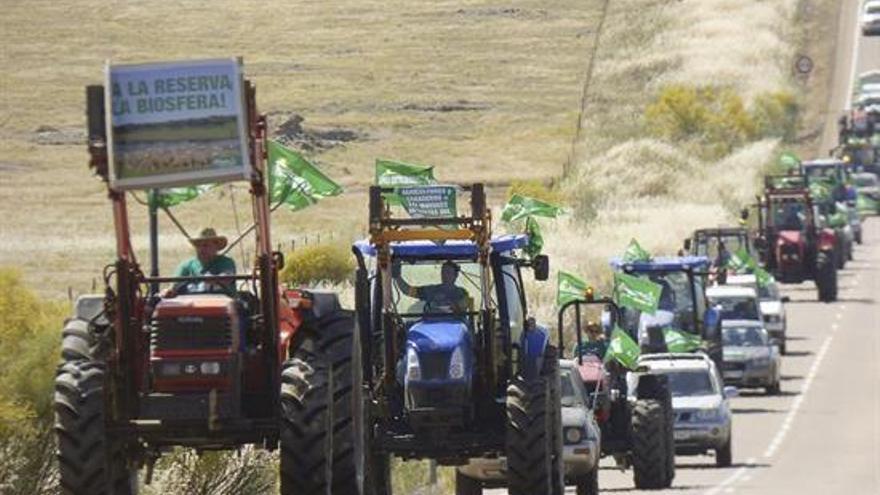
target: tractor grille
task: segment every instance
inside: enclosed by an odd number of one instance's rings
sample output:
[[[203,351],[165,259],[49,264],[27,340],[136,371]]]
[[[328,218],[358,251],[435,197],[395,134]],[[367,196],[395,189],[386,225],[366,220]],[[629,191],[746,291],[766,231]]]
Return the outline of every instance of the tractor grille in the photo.
[[[151,346],[154,351],[204,349],[229,349],[233,344],[230,318],[226,317],[176,317],[174,318],[161,318],[154,320],[151,336]]]
[[[447,378],[449,365],[450,353],[427,353],[423,354],[419,353],[419,362],[422,374],[422,379],[443,379]]]

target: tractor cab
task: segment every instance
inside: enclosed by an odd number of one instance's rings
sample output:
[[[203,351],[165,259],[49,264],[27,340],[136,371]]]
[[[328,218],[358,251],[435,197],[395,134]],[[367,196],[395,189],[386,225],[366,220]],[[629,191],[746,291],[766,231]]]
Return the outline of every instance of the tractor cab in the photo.
[[[480,405],[474,394],[476,386],[484,387],[489,384],[475,381],[487,377],[474,372],[479,353],[484,361],[489,359],[488,350],[506,356],[523,347],[521,340],[526,323],[524,318],[521,267],[530,262],[517,254],[528,244],[526,235],[495,237],[488,242],[491,253],[487,267],[479,262],[480,250],[475,242],[452,240],[441,244],[423,241],[406,241],[391,243],[391,310],[383,315],[396,327],[399,352],[394,356],[395,384],[402,392],[402,400],[390,401],[401,421],[414,430],[470,425]],[[355,246],[375,274],[377,251],[364,241]],[[381,288],[381,280],[374,276],[371,287],[374,294]],[[496,367],[492,374],[506,374],[513,370]],[[502,391],[491,388],[481,390],[496,395]],[[503,327],[509,338],[499,338]]]
[[[838,245],[838,237],[834,230],[826,227],[826,218],[809,187],[807,178],[802,175],[765,176],[764,196],[759,199],[758,209],[759,217],[759,229],[755,244],[758,249],[760,260],[771,274],[781,283],[799,283],[805,280],[816,280],[822,300],[833,300],[836,296],[836,276],[837,256],[841,255]]]
[[[855,202],[855,189],[849,185],[850,171],[850,166],[848,162],[843,160],[831,158],[807,161],[801,163],[800,169],[801,174],[805,177],[808,187],[825,187],[829,189],[830,197],[833,201],[844,202]]]
[[[361,331],[356,353],[359,357],[363,408],[364,454],[373,470],[384,472],[392,456],[434,460],[447,465],[466,466],[478,459],[507,457],[506,471],[500,474],[513,493],[526,494],[548,480],[561,479],[561,416],[559,400],[525,405],[523,401],[535,393],[559,394],[558,355],[547,330],[529,317],[522,270],[531,267],[537,280],[548,279],[548,257],[525,255],[529,239],[524,235],[491,236],[491,212],[486,208],[483,184],[466,186],[371,187],[370,194],[370,239],[356,243],[353,250],[357,259],[356,304]],[[460,471],[456,483],[469,486],[484,483],[471,471]],[[458,198],[470,194],[470,208],[462,214],[457,209]],[[537,490],[541,493],[560,493],[549,485]],[[375,490],[384,482],[368,475]],[[525,417],[531,418],[528,425],[515,423]],[[534,442],[537,428],[543,441]]]
[[[663,335],[663,329],[669,327],[698,336],[707,343],[709,355],[721,365],[721,354],[720,318],[716,309],[709,307],[705,293],[709,271],[709,259],[701,256],[685,256],[679,257],[656,258],[649,261],[626,262],[619,259],[612,260],[611,265],[614,270],[633,275],[642,276],[661,286],[662,290],[658,310],[654,315],[638,312],[629,308],[624,308],[623,327],[641,345],[643,353],[659,353],[666,352],[666,346]]]

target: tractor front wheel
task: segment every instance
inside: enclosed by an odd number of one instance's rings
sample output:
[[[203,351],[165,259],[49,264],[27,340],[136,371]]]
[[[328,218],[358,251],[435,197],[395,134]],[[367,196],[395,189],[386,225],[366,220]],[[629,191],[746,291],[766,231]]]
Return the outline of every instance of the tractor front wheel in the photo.
[[[834,302],[837,298],[837,270],[834,262],[835,256],[833,252],[823,252],[818,255],[817,259],[816,274],[815,278],[818,291],[819,300],[822,302]]]
[[[480,481],[469,477],[456,469],[455,495],[480,495],[484,492]]]
[[[511,495],[558,494],[562,486],[561,458],[562,452],[558,450],[557,437],[561,423],[557,420],[561,415],[559,401],[552,401],[554,394],[553,382],[559,382],[558,365],[555,349],[544,356],[544,365],[539,377],[530,379],[519,376],[515,377],[508,386],[506,407],[507,413],[506,452],[508,467],[508,490]]]
[[[304,333],[290,359],[284,363],[281,376],[280,473],[282,494],[310,495],[330,493],[344,495],[358,494],[354,454],[354,435],[352,427],[352,341],[354,322],[351,313],[337,311],[320,318],[313,324],[306,324],[300,331]]]
[[[637,489],[661,489],[667,487],[668,474],[668,455],[666,422],[667,418],[662,402],[654,399],[639,399],[633,409],[633,417],[632,421],[633,437],[632,457],[634,476],[634,482]]]
[[[79,359],[65,362],[60,366],[55,379],[54,407],[55,411],[55,429],[58,441],[57,456],[59,468],[61,493],[73,495],[91,494],[98,495],[129,495],[137,493],[137,471],[128,465],[122,442],[112,436],[106,429],[105,405],[105,371],[103,362],[85,359],[89,351],[85,349]]]

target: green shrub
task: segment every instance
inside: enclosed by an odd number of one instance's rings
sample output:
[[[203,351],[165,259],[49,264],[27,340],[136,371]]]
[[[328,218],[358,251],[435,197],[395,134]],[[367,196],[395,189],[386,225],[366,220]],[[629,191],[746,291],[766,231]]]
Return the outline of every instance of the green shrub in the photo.
[[[755,124],[741,98],[732,88],[709,86],[698,87],[681,84],[665,86],[660,92],[655,102],[647,106],[645,113],[645,120],[649,132],[653,135],[673,140],[697,139],[704,143],[708,150],[724,154],[753,138],[755,134]]]
[[[519,180],[511,182],[507,190],[506,198],[509,199],[515,194],[532,198],[556,205],[562,203],[564,199],[562,194],[556,189],[547,186],[544,182],[537,180]]]
[[[0,347],[3,351],[0,355],[0,439],[7,433],[29,427],[29,420],[51,417],[51,400],[55,368],[59,357],[60,332],[66,310],[63,304],[42,301],[22,283],[20,275],[17,271],[0,267]]]
[[[24,285],[18,271],[0,267],[0,382],[0,493],[13,494],[51,493],[55,483],[54,440],[51,403],[55,369],[59,358],[60,331],[67,308],[62,304],[42,301]]]
[[[321,243],[296,249],[287,255],[285,267],[280,274],[281,282],[293,285],[305,285],[319,283],[326,283],[339,284],[351,279],[355,266],[349,245]]]
[[[265,494],[276,493],[277,467],[276,456],[269,452],[248,446],[234,452],[208,452],[198,453],[190,449],[177,448],[163,456],[156,465],[156,473],[152,485],[143,486],[142,490],[145,495],[159,495],[173,493],[196,495],[214,495]]]
[[[755,125],[757,134],[762,137],[777,137],[789,141],[794,140],[796,136],[799,107],[795,96],[789,92],[783,91],[763,93],[756,96],[750,112]]]
[[[694,86],[683,84],[674,84],[662,88],[654,102],[648,105],[645,111],[645,124],[649,134],[674,141],[691,140],[698,141],[708,156],[721,156],[750,141],[773,137],[790,140],[795,137],[799,109],[795,97],[790,93],[783,91],[759,94],[748,109],[742,98],[732,87]]]

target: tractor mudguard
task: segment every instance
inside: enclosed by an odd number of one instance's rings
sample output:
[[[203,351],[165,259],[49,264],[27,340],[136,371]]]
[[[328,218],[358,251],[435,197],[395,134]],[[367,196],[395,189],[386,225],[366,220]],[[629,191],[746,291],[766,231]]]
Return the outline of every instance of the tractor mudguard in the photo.
[[[522,376],[527,379],[534,379],[538,377],[543,365],[543,360],[547,346],[550,344],[550,335],[548,330],[540,326],[536,325],[522,333],[520,340],[520,364],[519,369]]]

